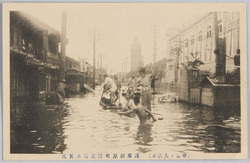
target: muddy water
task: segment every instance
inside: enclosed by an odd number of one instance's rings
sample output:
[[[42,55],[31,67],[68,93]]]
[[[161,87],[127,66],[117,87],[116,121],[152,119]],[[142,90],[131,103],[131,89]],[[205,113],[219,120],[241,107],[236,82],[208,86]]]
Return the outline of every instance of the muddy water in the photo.
[[[28,106],[25,110],[20,121],[17,123],[13,122],[11,126],[11,152],[16,153],[109,153],[148,153],[152,152],[159,153],[168,151],[171,152],[185,152],[206,153],[210,152],[214,153],[229,152],[240,152],[240,116],[238,110],[222,110],[210,108],[190,106],[186,104],[178,103],[159,103],[158,100],[162,95],[153,95],[152,110],[156,118],[164,118],[155,122],[150,122],[146,124],[140,124],[138,117],[131,117],[121,116],[117,114],[117,110],[104,110],[100,108],[99,103],[101,92],[97,90],[96,93],[89,93],[85,95],[80,95],[67,99],[63,106],[46,106],[42,105]]]

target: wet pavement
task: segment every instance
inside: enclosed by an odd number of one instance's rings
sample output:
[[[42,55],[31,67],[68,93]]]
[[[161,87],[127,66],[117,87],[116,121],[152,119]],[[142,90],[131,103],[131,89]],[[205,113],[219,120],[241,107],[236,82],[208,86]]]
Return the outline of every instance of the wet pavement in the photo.
[[[240,116],[239,109],[234,109],[222,110],[204,107],[193,106],[183,103],[159,103],[158,100],[162,95],[153,95],[152,110],[156,118],[165,118],[153,123],[141,124],[136,116],[134,117],[121,116],[117,114],[118,110],[103,110],[99,105],[101,90],[97,90],[96,93],[89,93],[85,95],[78,95],[74,97],[66,99],[65,104],[60,106],[44,105],[39,104],[26,106],[20,114],[12,117],[11,128],[11,153],[82,153],[86,152],[91,153],[147,153],[152,152],[159,153],[164,151],[173,152],[218,153],[229,153],[240,152]]]

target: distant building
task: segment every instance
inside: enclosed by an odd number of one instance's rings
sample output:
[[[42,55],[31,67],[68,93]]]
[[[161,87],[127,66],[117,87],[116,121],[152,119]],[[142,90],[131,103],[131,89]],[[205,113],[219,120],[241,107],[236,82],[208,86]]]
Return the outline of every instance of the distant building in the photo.
[[[135,37],[132,45],[131,46],[131,71],[137,70],[138,68],[143,66],[143,58],[141,52],[141,45],[137,37]]]

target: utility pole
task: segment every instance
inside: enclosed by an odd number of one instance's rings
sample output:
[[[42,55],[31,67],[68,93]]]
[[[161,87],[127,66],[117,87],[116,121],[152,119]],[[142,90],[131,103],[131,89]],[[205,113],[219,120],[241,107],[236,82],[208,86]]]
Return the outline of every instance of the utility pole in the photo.
[[[99,61],[95,62],[97,63],[96,69],[100,68],[99,63]]]
[[[93,47],[93,88],[95,91],[95,70],[96,72],[95,63],[95,31],[94,29],[94,34]]]
[[[65,60],[66,56],[65,58],[66,52],[66,31],[67,17],[67,13],[68,12],[64,11],[62,13],[62,18],[61,33],[61,47],[60,62],[60,68],[59,79],[60,83],[64,78],[65,80]]]
[[[79,73],[81,73],[81,61],[80,52],[79,55]]]
[[[124,72],[124,62],[122,62],[122,72]]]
[[[101,52],[101,57],[100,66],[102,69],[102,61],[103,57],[102,59],[102,54]]]
[[[125,59],[125,71],[127,74],[127,56]]]
[[[155,65],[156,57],[156,49],[157,51],[156,47],[157,43],[156,44],[157,30],[157,26],[155,25],[153,25],[153,31],[154,45],[153,49],[154,53],[153,55],[154,57],[154,63]]]

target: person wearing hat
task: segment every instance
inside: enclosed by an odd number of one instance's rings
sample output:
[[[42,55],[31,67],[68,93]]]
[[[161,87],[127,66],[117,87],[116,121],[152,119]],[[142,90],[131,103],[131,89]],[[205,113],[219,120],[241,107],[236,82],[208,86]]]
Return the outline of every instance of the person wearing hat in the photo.
[[[61,79],[63,80],[57,84],[56,87],[56,92],[58,96],[58,101],[59,103],[63,103],[65,99],[65,95],[66,97],[65,92],[66,85],[65,82],[66,82],[65,79]]]
[[[240,49],[237,49],[236,51],[236,55],[234,57],[234,65],[236,66],[240,66]]]
[[[146,71],[145,68],[141,68],[139,71],[139,73],[141,77],[140,81],[139,82],[139,86],[143,87],[142,88],[141,97],[141,104],[146,107],[147,110],[151,111],[151,100],[152,96],[151,85],[151,81],[154,75],[154,72],[151,66],[151,72],[153,73],[146,75]]]

